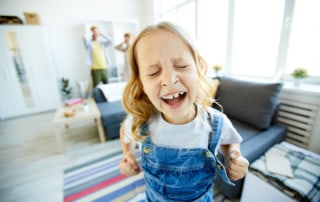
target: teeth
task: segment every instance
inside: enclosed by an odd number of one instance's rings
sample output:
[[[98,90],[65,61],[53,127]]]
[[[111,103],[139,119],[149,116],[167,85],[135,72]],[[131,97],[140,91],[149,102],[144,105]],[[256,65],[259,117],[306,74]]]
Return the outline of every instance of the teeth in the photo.
[[[179,92],[171,95],[164,96],[161,98],[166,99],[173,99],[179,97],[179,95],[183,95],[183,92]]]

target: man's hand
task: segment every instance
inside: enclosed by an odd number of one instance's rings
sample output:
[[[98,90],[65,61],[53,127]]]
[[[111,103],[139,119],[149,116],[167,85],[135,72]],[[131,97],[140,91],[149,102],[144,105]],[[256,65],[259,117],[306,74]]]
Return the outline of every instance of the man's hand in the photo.
[[[238,180],[244,177],[248,171],[249,163],[247,159],[242,156],[239,150],[233,150],[229,155],[226,160],[226,168],[228,176],[231,180]]]
[[[133,176],[138,174],[140,169],[139,168],[139,167],[134,156],[131,152],[127,152],[129,153],[124,154],[123,158],[119,164],[119,167],[121,174],[128,176]]]

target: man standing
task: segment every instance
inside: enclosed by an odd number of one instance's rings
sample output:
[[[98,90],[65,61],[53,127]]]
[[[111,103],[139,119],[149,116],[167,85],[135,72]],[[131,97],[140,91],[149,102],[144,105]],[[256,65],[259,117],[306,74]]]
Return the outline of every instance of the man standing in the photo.
[[[91,75],[93,83],[93,87],[95,87],[101,82],[105,84],[108,83],[108,76],[107,69],[108,65],[106,49],[108,46],[113,44],[113,40],[108,36],[101,34],[97,26],[92,26],[90,29],[92,33],[92,37],[91,40],[90,40],[85,37],[82,39],[84,39],[84,43],[87,51],[87,64],[91,69]]]

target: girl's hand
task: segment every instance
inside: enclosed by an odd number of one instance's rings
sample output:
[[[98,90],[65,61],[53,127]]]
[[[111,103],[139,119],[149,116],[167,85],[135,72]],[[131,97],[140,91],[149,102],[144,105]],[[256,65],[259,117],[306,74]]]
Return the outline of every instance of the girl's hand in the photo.
[[[232,180],[238,180],[244,177],[248,171],[249,163],[247,159],[242,156],[239,150],[233,150],[229,155],[227,159],[226,166],[227,173],[229,178]]]
[[[138,174],[139,172],[139,167],[137,163],[134,155],[130,152],[123,155],[123,158],[119,164],[119,167],[121,174],[128,176],[133,176]]]

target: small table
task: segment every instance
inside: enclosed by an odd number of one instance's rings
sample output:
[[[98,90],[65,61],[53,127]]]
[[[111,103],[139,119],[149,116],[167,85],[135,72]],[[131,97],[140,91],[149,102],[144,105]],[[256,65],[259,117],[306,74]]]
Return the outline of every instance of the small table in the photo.
[[[62,153],[64,153],[64,147],[62,134],[63,130],[68,129],[70,124],[87,121],[94,120],[97,126],[100,139],[101,142],[105,142],[106,140],[101,120],[101,115],[99,110],[94,100],[92,99],[88,99],[83,102],[87,104],[79,104],[72,106],[67,106],[63,105],[59,107],[56,111],[53,121],[54,129],[56,138],[59,146]],[[74,115],[72,116],[66,117],[64,116],[65,112],[72,110],[74,111]]]

